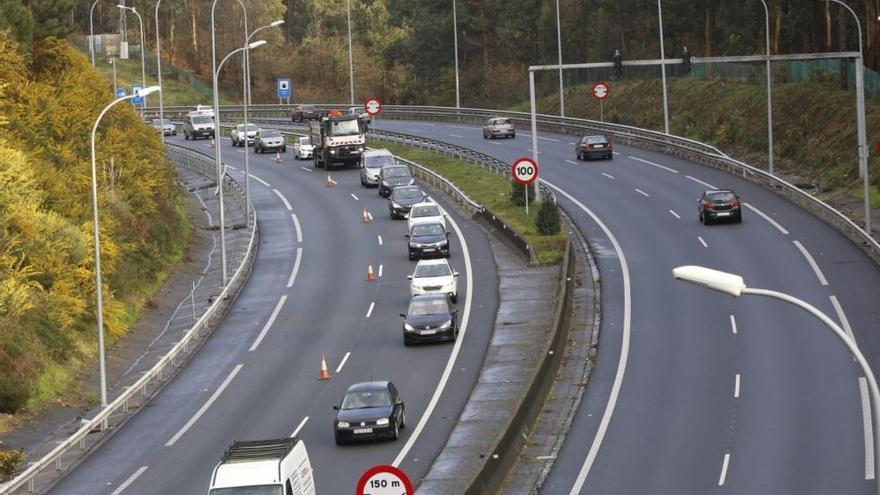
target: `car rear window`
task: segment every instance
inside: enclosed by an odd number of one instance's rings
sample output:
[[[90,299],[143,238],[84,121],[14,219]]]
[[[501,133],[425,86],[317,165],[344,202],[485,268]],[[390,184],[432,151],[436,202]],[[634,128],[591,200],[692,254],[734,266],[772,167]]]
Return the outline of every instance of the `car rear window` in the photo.
[[[395,165],[396,163],[392,155],[366,155],[365,158],[365,166],[369,168],[380,168],[387,165]]]
[[[396,166],[394,167],[387,167],[383,169],[384,176],[391,178],[406,177],[410,175],[408,168],[404,166]]]
[[[737,198],[733,192],[725,191],[719,192],[713,192],[708,194],[707,196],[709,200],[714,202],[725,201],[723,202],[735,200]]]
[[[583,142],[590,144],[606,143],[607,139],[603,136],[586,136],[583,140]]]
[[[422,197],[423,193],[420,188],[416,187],[398,187],[394,189],[392,194],[394,198],[399,199],[412,199]]]

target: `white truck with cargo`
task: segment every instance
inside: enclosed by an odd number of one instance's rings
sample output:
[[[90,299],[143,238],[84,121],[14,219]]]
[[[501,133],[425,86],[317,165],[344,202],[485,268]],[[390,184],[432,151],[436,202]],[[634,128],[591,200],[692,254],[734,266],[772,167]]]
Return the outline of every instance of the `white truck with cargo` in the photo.
[[[313,153],[314,167],[330,169],[337,163],[345,165],[358,166],[365,146],[364,126],[359,116],[353,115],[325,116],[318,121],[310,123],[309,132],[310,141],[314,148]]]
[[[235,441],[226,449],[220,461],[213,470],[209,491],[209,495],[316,495],[312,468],[306,448],[302,441],[295,437],[265,440],[247,441]]]

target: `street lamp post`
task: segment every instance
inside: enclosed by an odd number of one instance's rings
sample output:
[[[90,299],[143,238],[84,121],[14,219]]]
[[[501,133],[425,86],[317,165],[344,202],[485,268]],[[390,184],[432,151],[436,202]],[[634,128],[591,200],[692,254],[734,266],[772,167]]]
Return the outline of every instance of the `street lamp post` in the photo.
[[[560,113],[561,118],[565,116],[564,105],[564,86],[563,81],[562,58],[562,41],[561,36],[560,13],[559,0],[556,0],[556,18],[557,30],[558,52],[559,76]]]
[[[766,0],[760,0],[763,6],[765,13],[765,33],[766,53],[767,57],[766,64],[767,96],[768,128],[768,160],[769,172],[772,176],[774,173],[774,155],[773,132],[772,101],[772,82],[770,53],[770,39],[769,32],[770,28],[769,19],[769,9]]]
[[[834,333],[843,342],[859,364],[868,383],[872,398],[872,402],[875,460],[875,473],[880,473],[880,456],[875,454],[880,446],[880,392],[873,372],[868,363],[855,343],[836,322],[813,306],[802,300],[787,294],[771,290],[752,288],[747,287],[741,276],[699,266],[681,266],[673,269],[673,276],[677,279],[699,285],[737,297],[743,294],[769,297],[787,302],[807,311],[827,325]],[[880,483],[877,490],[880,492]]]
[[[100,391],[101,409],[105,409],[107,405],[107,395],[104,338],[103,315],[102,280],[101,272],[100,243],[98,207],[96,163],[96,148],[95,144],[97,128],[101,120],[110,108],[119,102],[140,96],[144,97],[149,94],[161,90],[159,86],[144,87],[139,93],[135,93],[121,98],[116,98],[104,108],[97,118],[93,126],[91,134],[91,165],[92,187],[93,219],[93,228],[95,252],[96,297],[99,356]]]
[[[657,0],[658,10],[658,17],[660,41],[661,63],[662,84],[663,92],[664,127],[664,132],[668,135],[670,131],[669,126],[668,97],[665,64],[665,54],[663,30],[662,11],[661,0]]]
[[[454,41],[455,61],[455,81],[456,103],[456,108],[460,108],[460,95],[459,72],[459,55],[457,33],[457,23],[456,4],[456,0],[452,0],[453,10]]]
[[[354,105],[354,91],[353,68],[352,41],[351,27],[350,6],[350,0],[347,0],[347,13],[348,35],[349,61],[350,83],[350,104]]]
[[[159,13],[159,8],[162,0],[157,0],[155,8],[156,49],[157,69],[157,76],[158,84],[161,88],[162,82],[161,62],[160,47]],[[160,136],[163,142],[165,141],[164,120],[164,114],[163,95],[160,91],[159,98],[159,117],[160,121],[159,130]]]
[[[89,11],[89,19],[90,29],[89,46],[91,61],[94,68],[96,64],[95,59],[94,38],[93,23],[93,12],[98,0],[94,0],[91,4]]]
[[[128,7],[119,3],[117,7],[124,10],[129,10],[135,14],[139,20],[140,32],[140,46],[142,65],[142,87],[146,88],[145,71],[145,56],[144,33],[143,24],[141,15],[137,12],[135,7]],[[146,97],[144,97],[141,110],[143,116],[146,106]]]
[[[865,231],[871,236],[871,208],[869,176],[867,157],[868,150],[867,149],[865,117],[863,48],[861,23],[855,12],[845,3],[840,0],[829,0],[840,5],[850,12],[855,20],[858,28],[859,44],[859,57],[856,63],[856,85],[858,140],[859,170],[860,176],[863,180],[865,218]]]
[[[114,95],[117,93],[118,89],[116,73],[116,60],[115,56],[110,58],[110,63],[112,67],[113,83],[114,91]]]

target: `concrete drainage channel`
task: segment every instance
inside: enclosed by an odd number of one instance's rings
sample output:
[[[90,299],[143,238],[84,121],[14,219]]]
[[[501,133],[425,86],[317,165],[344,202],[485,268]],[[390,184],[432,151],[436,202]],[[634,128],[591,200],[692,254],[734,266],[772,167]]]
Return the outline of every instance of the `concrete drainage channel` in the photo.
[[[259,234],[255,209],[251,206],[249,219],[243,188],[228,175],[224,180],[228,266],[232,275],[227,285],[223,287],[219,251],[210,256],[202,276],[194,285],[194,292],[179,303],[163,331],[110,391],[111,401],[103,411],[96,409],[88,413],[93,419],[83,421],[74,432],[63,441],[47,443],[44,447],[28,452],[28,467],[0,488],[0,494],[31,492],[46,493],[68,472],[75,468],[97,447],[106,441],[167,385],[217,326],[247,280],[256,255]],[[209,230],[219,229],[215,222],[219,217],[219,199],[214,193],[217,185],[214,159],[194,151],[168,144],[165,149],[168,160],[177,166],[182,186],[197,197],[207,214]]]

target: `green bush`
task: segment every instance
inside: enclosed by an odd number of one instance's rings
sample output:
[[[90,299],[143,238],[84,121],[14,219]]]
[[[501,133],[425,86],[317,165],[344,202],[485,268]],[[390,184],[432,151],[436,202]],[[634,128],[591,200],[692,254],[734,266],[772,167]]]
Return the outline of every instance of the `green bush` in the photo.
[[[518,206],[525,206],[525,195],[526,187],[514,181],[511,181],[512,187],[510,198],[512,203]],[[535,188],[534,183],[528,185],[528,199],[530,205],[535,202]]]
[[[4,450],[0,452],[0,482],[5,478],[11,477],[15,472],[19,464],[20,464],[25,460],[24,450]]]
[[[560,214],[558,206],[552,201],[546,200],[541,202],[538,214],[535,220],[535,225],[539,233],[543,235],[554,235],[559,233],[561,228]]]

